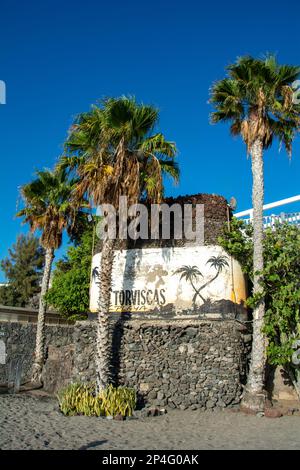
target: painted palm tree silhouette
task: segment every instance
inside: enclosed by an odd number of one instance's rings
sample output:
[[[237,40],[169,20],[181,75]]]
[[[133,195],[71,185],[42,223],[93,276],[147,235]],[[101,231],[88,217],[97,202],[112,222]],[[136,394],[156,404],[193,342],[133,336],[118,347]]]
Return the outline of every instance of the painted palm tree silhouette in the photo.
[[[195,266],[185,265],[175,271],[174,274],[181,274],[180,279],[184,279],[191,284],[192,288],[194,289],[195,293],[192,300],[194,305],[196,301],[198,294],[204,303],[205,299],[200,295],[199,290],[195,285],[194,282],[198,281],[199,277],[203,277],[202,273],[200,271],[197,266]]]
[[[197,266],[185,265],[175,271],[174,274],[181,274],[180,279],[184,279],[191,284],[195,292],[192,300],[194,307],[196,302],[198,295],[204,303],[208,301],[202,296],[201,291],[204,289],[216,279],[224,268],[229,265],[226,256],[218,255],[220,256],[214,256],[209,259],[205,264],[211,264],[209,265],[217,270],[216,274],[203,285],[198,288],[195,286],[195,282],[197,282],[200,276],[203,277],[202,273],[200,271]]]
[[[229,266],[226,256],[218,255],[220,256],[212,256],[206,263],[206,264],[210,264],[211,267],[215,268],[217,272],[216,273],[214,277],[207,281],[204,285],[200,287],[199,292],[200,296],[200,292],[215,280],[226,266]]]
[[[209,259],[206,264],[210,263],[211,267],[213,267],[217,270],[218,274],[218,276],[225,266],[229,266],[227,259],[229,259],[225,256],[220,255],[218,256],[214,256]]]

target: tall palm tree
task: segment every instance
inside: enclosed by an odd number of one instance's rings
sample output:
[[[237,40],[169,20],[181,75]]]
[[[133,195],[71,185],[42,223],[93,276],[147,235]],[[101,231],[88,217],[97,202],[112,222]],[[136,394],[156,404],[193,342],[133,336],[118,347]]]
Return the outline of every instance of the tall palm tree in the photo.
[[[260,412],[264,407],[265,398],[264,387],[265,357],[265,340],[262,330],[265,308],[261,284],[262,280],[261,273],[263,269],[263,211],[264,189],[263,151],[272,145],[274,138],[278,138],[285,147],[290,156],[292,148],[292,143],[295,133],[299,128],[299,116],[300,106],[294,102],[292,84],[298,77],[300,70],[299,66],[279,65],[273,55],[260,60],[247,56],[239,59],[227,68],[228,72],[227,77],[213,84],[211,91],[211,102],[215,108],[212,114],[212,123],[225,122],[231,123],[230,131],[233,136],[240,135],[246,144],[247,152],[251,155],[253,182],[252,194],[253,208],[253,231],[254,251],[253,256],[254,284],[253,293],[255,297],[259,299],[253,313],[253,340],[251,362],[247,384],[242,403],[244,407]]]
[[[158,121],[158,111],[154,107],[138,104],[134,97],[106,98],[99,106],[94,106],[89,112],[79,115],[71,129],[66,144],[66,154],[58,165],[62,168],[68,168],[76,171],[80,180],[76,193],[79,198],[86,193],[95,206],[107,203],[113,205],[118,212],[119,206],[119,196],[127,196],[128,205],[135,204],[143,198],[156,203],[160,202],[163,195],[163,174],[167,174],[177,181],[179,173],[177,165],[174,160],[176,153],[176,147],[174,143],[167,141],[162,133],[153,133]],[[115,241],[107,237],[103,239],[99,283],[96,361],[97,369],[97,391],[103,390],[109,383],[111,379],[110,368],[110,355],[109,314],[111,281]]]
[[[25,223],[29,223],[32,232],[37,230],[41,232],[40,242],[45,251],[45,263],[42,281],[38,316],[34,363],[32,371],[32,383],[36,385],[42,385],[41,375],[44,362],[45,336],[45,321],[46,305],[44,297],[48,290],[53,260],[55,250],[61,246],[63,232],[65,228],[70,234],[73,228],[78,212],[78,202],[76,207],[71,200],[71,195],[75,186],[76,180],[69,180],[66,171],[62,170],[53,172],[47,169],[43,171],[37,171],[35,179],[21,188],[21,192],[24,202],[24,208],[18,212],[17,216],[23,217]]]

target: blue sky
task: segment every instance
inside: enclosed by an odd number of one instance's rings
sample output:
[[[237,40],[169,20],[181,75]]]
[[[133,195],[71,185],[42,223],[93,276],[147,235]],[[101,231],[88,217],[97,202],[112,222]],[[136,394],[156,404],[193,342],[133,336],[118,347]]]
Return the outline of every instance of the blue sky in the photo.
[[[14,217],[19,186],[31,179],[34,169],[52,166],[62,151],[62,145],[73,116],[87,109],[101,97],[112,95],[133,94],[139,100],[160,107],[160,127],[169,139],[176,141],[180,153],[181,181],[177,188],[167,183],[167,194],[172,195],[205,192],[237,197],[239,211],[251,207],[251,170],[242,141],[230,138],[226,125],[211,126],[208,119],[210,108],[207,103],[211,82],[224,76],[224,68],[239,55],[248,54],[259,56],[268,51],[277,53],[280,62],[299,64],[299,30],[300,2],[288,0],[284,2],[255,0],[250,3],[227,1],[202,2],[195,0],[160,0],[144,1],[130,0],[40,1],[29,0],[25,2],[11,0],[1,4],[0,33],[0,80],[5,80],[7,87],[7,105],[0,105],[0,156],[1,160],[0,187],[0,214],[1,220],[0,259],[4,257],[19,232],[26,230]],[[294,147],[293,160],[289,162],[284,152],[279,153],[277,144],[265,156],[266,188],[265,202],[299,194],[300,150],[299,138]]]

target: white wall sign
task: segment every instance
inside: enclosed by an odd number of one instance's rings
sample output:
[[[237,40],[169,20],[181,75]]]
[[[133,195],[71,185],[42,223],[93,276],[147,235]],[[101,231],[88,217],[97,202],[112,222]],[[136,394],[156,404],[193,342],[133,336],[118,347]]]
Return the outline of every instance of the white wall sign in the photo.
[[[226,252],[219,246],[186,246],[184,247],[177,247],[133,249],[120,251],[116,250],[114,260],[110,312],[141,312],[156,313],[171,311],[176,315],[194,311],[209,306],[217,312],[222,302],[241,304],[246,300],[245,281],[239,264],[228,256]],[[99,277],[101,253],[97,253],[93,258],[92,269],[92,279],[90,297],[90,310],[96,313],[99,294]]]

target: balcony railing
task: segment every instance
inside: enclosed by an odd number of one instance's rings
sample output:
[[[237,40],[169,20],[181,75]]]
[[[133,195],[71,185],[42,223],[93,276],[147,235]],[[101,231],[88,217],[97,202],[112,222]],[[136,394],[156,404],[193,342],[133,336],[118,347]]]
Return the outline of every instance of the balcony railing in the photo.
[[[263,218],[264,224],[264,228],[274,227],[277,223],[281,224],[286,223],[293,225],[300,226],[300,212],[282,212],[278,214],[265,215]],[[262,209],[267,210],[293,203],[300,202],[300,195],[288,198],[278,201],[264,205]],[[247,224],[252,223],[253,217],[253,209],[250,209],[234,214],[234,216],[242,220]]]
[[[282,213],[278,215],[273,214],[264,216],[263,218],[263,222],[264,228],[268,228],[276,226],[276,224],[280,224],[287,223],[291,225],[293,225],[300,226],[300,212],[295,212],[293,213]],[[252,222],[253,218],[251,217],[247,217],[249,218],[239,218],[242,220],[247,224],[253,223]]]

